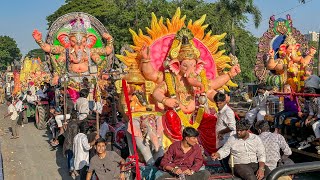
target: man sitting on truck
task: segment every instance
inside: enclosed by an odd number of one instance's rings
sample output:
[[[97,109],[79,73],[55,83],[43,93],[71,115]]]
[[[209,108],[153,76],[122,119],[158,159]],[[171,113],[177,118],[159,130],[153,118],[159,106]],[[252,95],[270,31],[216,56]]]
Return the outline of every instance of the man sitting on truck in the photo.
[[[266,116],[267,102],[267,98],[269,97],[270,93],[267,89],[265,84],[259,84],[258,87],[257,91],[258,95],[257,96],[253,98],[253,101],[255,108],[251,109],[250,111],[246,113],[246,120],[247,118],[252,126],[254,122],[257,117],[257,121],[265,120],[264,119],[265,114]]]

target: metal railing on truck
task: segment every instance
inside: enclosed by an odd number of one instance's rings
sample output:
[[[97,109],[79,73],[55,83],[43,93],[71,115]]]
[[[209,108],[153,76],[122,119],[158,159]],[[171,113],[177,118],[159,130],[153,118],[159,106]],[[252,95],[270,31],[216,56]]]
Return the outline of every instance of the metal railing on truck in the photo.
[[[320,161],[315,161],[313,162],[299,163],[292,165],[285,166],[279,167],[275,169],[267,176],[267,180],[277,180],[280,176],[298,174],[307,172],[320,171]]]

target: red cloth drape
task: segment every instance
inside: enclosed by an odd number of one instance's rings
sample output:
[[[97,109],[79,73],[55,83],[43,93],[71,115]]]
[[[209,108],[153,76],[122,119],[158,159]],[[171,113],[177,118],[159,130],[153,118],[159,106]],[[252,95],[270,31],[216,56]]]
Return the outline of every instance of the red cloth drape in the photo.
[[[217,117],[211,114],[204,113],[203,118],[199,127],[198,126],[200,144],[203,146],[207,153],[212,154],[212,153],[217,151],[216,144],[216,125]]]

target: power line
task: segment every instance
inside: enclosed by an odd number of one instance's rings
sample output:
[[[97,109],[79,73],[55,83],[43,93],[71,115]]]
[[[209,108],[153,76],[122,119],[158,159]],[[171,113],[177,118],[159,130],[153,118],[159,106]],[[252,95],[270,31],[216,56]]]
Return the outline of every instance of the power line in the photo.
[[[304,5],[314,0],[308,0],[310,1],[306,1],[305,3],[300,3],[300,4],[296,6],[286,10],[276,14],[274,15],[277,16],[281,14],[285,13],[292,10]],[[256,23],[251,23],[253,24],[246,25],[245,28],[246,28],[255,24]],[[266,18],[261,21],[262,22],[263,22],[267,20],[269,20],[269,18]]]

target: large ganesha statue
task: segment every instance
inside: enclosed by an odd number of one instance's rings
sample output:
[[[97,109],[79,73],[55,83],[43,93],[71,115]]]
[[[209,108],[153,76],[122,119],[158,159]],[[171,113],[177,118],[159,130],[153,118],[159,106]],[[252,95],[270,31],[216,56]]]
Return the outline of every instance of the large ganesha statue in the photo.
[[[94,17],[88,14],[80,12],[76,12],[67,14],[59,18],[51,25],[45,42],[43,41],[41,32],[34,30],[32,35],[36,42],[47,54],[46,58],[53,74],[56,83],[58,78],[67,75],[72,78],[68,86],[79,90],[79,77],[97,75],[102,76],[101,72],[105,69],[109,67],[111,61],[113,50],[113,39],[101,22]],[[106,41],[106,45],[104,45],[104,40]]]
[[[154,162],[151,152],[159,152],[168,147],[171,143],[182,139],[182,131],[184,127],[193,127],[199,130],[200,134],[199,140],[207,152],[211,153],[216,150],[216,143],[214,107],[213,98],[217,89],[222,88],[228,90],[227,86],[237,86],[230,80],[240,73],[240,66],[237,64],[231,66],[232,59],[224,54],[224,50],[218,51],[218,47],[225,44],[219,41],[227,34],[217,35],[211,35],[211,31],[205,34],[204,31],[208,25],[202,25],[205,20],[205,15],[193,23],[191,19],[186,27],[185,24],[185,16],[180,18],[180,9],[178,9],[171,20],[167,19],[167,24],[164,26],[162,17],[158,20],[156,16],[152,13],[151,29],[147,28],[148,36],[143,34],[140,29],[138,35],[132,30],[130,30],[133,36],[134,46],[132,46],[134,52],[127,52],[126,55],[117,55],[117,57],[129,67],[128,75],[124,77],[128,84],[128,89],[132,89],[132,84],[138,84],[144,90],[147,101],[144,105],[140,102],[139,106],[144,106],[146,110],[138,111],[132,107],[134,128],[138,149],[143,152],[145,162]],[[145,119],[151,121],[155,128],[149,128],[151,132],[157,132],[157,135],[144,136],[142,131]],[[146,142],[145,137],[149,137],[151,143],[141,146],[138,142]],[[161,143],[153,143],[155,138]],[[130,105],[135,104],[132,98]],[[134,80],[134,77],[140,77]]]
[[[285,84],[289,84],[293,91],[298,92],[302,90],[304,85],[305,75],[304,71],[305,67],[312,63],[312,59],[316,53],[316,49],[312,47],[308,49],[307,42],[302,34],[292,26],[292,21],[289,15],[287,15],[287,20],[279,18],[276,21],[274,16],[270,17],[269,25],[269,29],[263,36],[260,40],[259,47],[259,52],[257,56],[257,60],[255,69],[257,77],[262,81],[266,81],[270,85],[277,86],[281,88]]]

